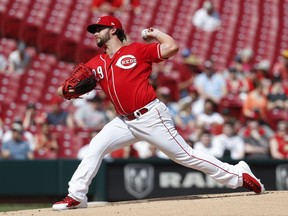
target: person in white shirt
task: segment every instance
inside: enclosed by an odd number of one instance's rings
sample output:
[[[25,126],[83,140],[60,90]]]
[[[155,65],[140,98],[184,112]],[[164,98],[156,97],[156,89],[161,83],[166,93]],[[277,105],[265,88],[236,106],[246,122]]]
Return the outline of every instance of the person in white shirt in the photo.
[[[213,3],[209,1],[205,1],[203,4],[202,8],[198,9],[195,13],[192,19],[192,22],[194,26],[205,31],[212,32],[218,29],[221,24],[221,20],[220,15],[215,9]]]
[[[31,57],[27,52],[25,43],[21,42],[20,42],[16,50],[12,51],[9,55],[8,60],[8,73],[11,73],[16,72],[14,73],[22,74],[28,66],[31,61]]]
[[[245,154],[245,144],[243,139],[238,135],[237,134],[235,129],[235,125],[233,121],[226,121],[223,126],[223,130],[222,134],[220,134],[214,137],[212,141],[213,153],[215,157],[219,158],[226,157],[225,152],[229,152],[231,154],[227,156],[234,160],[239,160],[244,158]]]
[[[214,150],[212,145],[212,141],[213,137],[211,133],[207,130],[203,130],[199,136],[199,139],[193,146],[194,149],[199,151],[206,152],[212,155],[214,155]]]
[[[217,125],[221,125],[224,123],[224,119],[221,114],[216,111],[215,104],[212,100],[208,99],[206,99],[204,103],[204,112],[197,115],[197,124],[208,130],[211,130],[213,126]]]

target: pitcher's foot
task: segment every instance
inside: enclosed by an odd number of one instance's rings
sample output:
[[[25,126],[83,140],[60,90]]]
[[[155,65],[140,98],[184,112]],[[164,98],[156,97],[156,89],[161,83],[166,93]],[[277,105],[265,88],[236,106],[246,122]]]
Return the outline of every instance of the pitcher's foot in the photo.
[[[87,208],[87,203],[80,202],[76,200],[69,196],[67,196],[62,200],[60,201],[55,203],[52,207],[52,209],[57,211],[62,210],[72,209],[81,208]]]
[[[265,190],[264,186],[259,179],[258,180],[252,172],[247,163],[243,161],[240,161],[238,164],[239,167],[241,168],[243,181],[243,187],[251,191],[253,191],[257,194],[260,194],[265,192]]]

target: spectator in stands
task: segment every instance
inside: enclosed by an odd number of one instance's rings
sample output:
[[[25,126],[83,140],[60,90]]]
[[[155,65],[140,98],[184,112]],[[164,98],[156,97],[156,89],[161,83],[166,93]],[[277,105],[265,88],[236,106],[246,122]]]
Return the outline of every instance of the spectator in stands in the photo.
[[[72,115],[70,112],[63,109],[62,109],[61,105],[63,101],[60,97],[56,96],[55,97],[51,99],[50,103],[51,107],[51,111],[47,112],[46,115],[46,120],[48,124],[56,126],[59,125],[61,125],[69,128],[72,129],[74,128],[74,120]]]
[[[280,79],[278,78],[276,78],[272,80],[272,85],[267,97],[268,101],[267,102],[267,107],[268,111],[279,110],[284,110],[288,111],[288,97],[284,90],[283,85]]]
[[[196,116],[197,120],[197,124],[202,126],[204,129],[208,130],[212,130],[213,127],[217,127],[219,125],[223,125],[224,121],[223,117],[216,111],[216,105],[212,100],[208,99],[206,99],[204,105],[204,112],[199,114],[200,115]]]
[[[34,151],[35,147],[34,136],[32,133],[27,130],[24,129],[23,125],[22,120],[18,119],[15,119],[12,124],[15,128],[23,128],[22,134],[24,139],[28,142],[29,146],[31,151]],[[11,130],[6,131],[4,134],[2,139],[2,143],[6,142],[12,139],[13,133],[13,128],[12,126]]]
[[[8,62],[4,55],[0,53],[0,73],[5,73],[7,69],[8,65]]]
[[[122,10],[124,5],[124,0],[93,0],[92,3],[92,11],[94,12],[112,15],[116,12]]]
[[[229,121],[225,122],[223,126],[223,132],[213,138],[212,143],[213,151],[213,155],[218,158],[226,157],[231,159],[238,160],[244,158],[245,154],[245,149],[244,140],[238,134],[237,136],[237,131],[235,125],[235,121]]]
[[[35,135],[35,149],[34,154],[35,158],[48,159],[55,159],[57,158],[58,150],[58,143],[56,138],[51,131],[48,124],[45,122],[40,126],[39,130]]]
[[[1,145],[4,132],[3,121],[1,117],[0,118],[0,147]],[[0,106],[0,110],[1,112],[1,108]]]
[[[95,95],[92,99],[87,99],[87,103],[88,102],[86,106],[82,106],[75,111],[74,116],[75,122],[77,127],[94,130],[101,129],[108,121],[103,105],[103,100],[99,95]]]
[[[271,85],[270,69],[270,61],[265,59],[260,61],[255,65],[254,70],[255,78],[253,79],[261,80],[264,86],[267,90],[267,92]]]
[[[140,0],[124,0],[124,6],[123,6],[126,10],[131,11],[132,11],[134,15],[140,15],[142,11],[141,7]]]
[[[288,49],[281,51],[281,59],[273,65],[271,72],[271,77],[278,78],[280,78],[281,79],[283,83],[285,88],[288,88]]]
[[[175,102],[176,101],[178,101],[180,97],[179,86],[178,86],[180,82],[180,75],[177,69],[174,68],[174,63],[170,61],[166,61],[158,64],[156,68],[155,66],[153,73],[153,76],[157,77],[157,86],[165,87],[169,88],[170,92],[170,99]]]
[[[11,129],[12,133],[12,137],[6,141],[4,141],[1,150],[2,158],[5,159],[25,160],[26,159],[33,159],[33,153],[30,148],[29,144],[25,139],[23,135],[24,130],[21,124],[13,123]]]
[[[19,74],[23,73],[28,66],[31,60],[31,57],[26,50],[26,46],[24,42],[19,42],[17,49],[11,52],[8,58],[8,73],[19,73]]]
[[[188,89],[188,95],[180,100],[179,103],[182,100],[191,100],[191,111],[194,116],[200,115],[199,114],[204,112],[204,102],[206,101],[201,98],[200,97],[194,85],[190,85]]]
[[[271,138],[269,142],[270,152],[273,159],[288,159],[288,129],[287,122],[283,121],[280,121],[277,125],[277,129],[275,135]]]
[[[254,54],[253,50],[251,48],[247,47],[240,50],[235,57],[234,62],[237,66],[244,74],[248,74],[252,72],[254,66],[252,61]]]
[[[190,135],[194,130],[196,126],[196,117],[192,112],[192,99],[188,97],[186,97],[186,98],[179,101],[179,109],[178,113],[174,117],[175,125],[179,132],[183,137],[185,140],[189,139]]]
[[[227,96],[226,94],[225,98],[234,99],[241,102],[242,105],[242,100],[244,100],[247,96],[247,94],[249,90],[249,85],[247,81],[242,75],[241,71],[238,71],[236,67],[231,67],[228,69],[228,73],[226,77]]]
[[[200,29],[208,32],[212,32],[218,29],[221,25],[221,20],[219,12],[216,10],[212,2],[210,1],[205,1],[203,4],[202,8],[198,9],[193,16],[192,21],[193,25],[198,28]]]
[[[264,158],[269,158],[269,142],[270,138],[274,135],[274,131],[268,126],[264,124],[261,124],[261,123],[258,119],[254,118],[247,118],[246,123],[246,124],[243,128],[242,127],[238,133],[238,135],[242,137],[244,141],[245,145],[245,157],[254,159],[259,158],[259,159]]]
[[[104,104],[104,108],[106,117],[109,123],[109,121],[110,121],[117,116],[117,114],[115,108],[111,102],[109,101],[105,101]]]
[[[264,89],[263,83],[261,81],[257,80],[255,80],[254,83],[255,89],[249,92],[246,99],[243,102],[243,113],[244,117],[251,118],[258,118],[258,117],[263,121],[267,121],[266,115],[267,97],[265,94]]]
[[[198,151],[201,151],[211,153],[209,154],[214,155],[214,150],[212,146],[212,142],[213,136],[209,131],[205,130],[203,130],[199,135],[198,141],[194,143],[193,148]]]
[[[201,98],[205,100],[208,99],[212,100],[214,103],[218,104],[225,95],[227,94],[225,77],[219,72],[219,73],[215,71],[214,65],[214,61],[210,59],[204,62],[204,68],[203,72],[196,76],[194,82],[196,89]]]
[[[42,113],[38,111],[35,103],[28,103],[26,107],[26,109],[24,115],[23,122],[23,126],[25,130],[30,130],[35,131],[37,126],[45,122],[45,113]]]
[[[166,104],[169,109],[170,113],[174,119],[174,116],[178,114],[179,108],[178,102],[172,101],[171,96],[171,92],[169,88],[164,86],[159,86],[157,89],[156,94],[157,92],[158,99],[162,101],[162,102]]]

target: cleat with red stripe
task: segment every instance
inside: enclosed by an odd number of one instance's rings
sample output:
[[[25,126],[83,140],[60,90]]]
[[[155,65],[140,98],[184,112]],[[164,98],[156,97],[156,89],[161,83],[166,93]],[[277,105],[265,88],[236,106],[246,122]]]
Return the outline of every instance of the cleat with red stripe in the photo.
[[[256,178],[250,169],[247,163],[243,161],[240,161],[238,164],[238,165],[242,171],[243,184],[242,188],[243,187],[251,191],[253,191],[257,194],[260,194],[265,192],[265,190],[264,186],[259,179]]]
[[[66,196],[63,200],[55,203],[52,207],[52,209],[57,211],[69,209],[83,208],[87,208],[87,203],[83,203],[82,201],[82,203],[76,200],[69,196]]]

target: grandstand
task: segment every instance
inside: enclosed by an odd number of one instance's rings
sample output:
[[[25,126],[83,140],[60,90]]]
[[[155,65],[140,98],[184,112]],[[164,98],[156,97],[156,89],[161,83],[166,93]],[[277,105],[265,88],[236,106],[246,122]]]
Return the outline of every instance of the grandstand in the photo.
[[[86,30],[87,25],[95,22],[99,15],[91,11],[91,0],[0,0],[0,53],[7,57],[17,46],[17,41],[22,40],[28,45],[27,50],[33,58],[31,64],[23,74],[11,76],[0,72],[0,116],[3,120],[6,130],[16,116],[23,116],[27,102],[35,102],[41,110],[46,110],[56,90],[60,86],[71,70],[74,64],[78,62],[84,62],[101,51],[96,45],[94,39]],[[140,0],[142,11],[141,15],[136,15],[127,10],[115,14],[121,20],[124,28],[131,41],[139,41],[142,28],[154,26],[168,33],[177,40],[180,50],[191,48],[192,52],[202,60],[212,56],[216,58],[217,69],[222,70],[227,68],[235,55],[241,48],[250,47],[256,52],[253,58],[254,63],[267,58],[273,64],[279,59],[280,51],[288,47],[288,0],[213,0],[214,4],[221,14],[223,25],[217,32],[205,32],[195,29],[191,23],[192,15],[202,4],[204,0],[177,0],[173,1],[165,0]],[[69,150],[70,144],[64,148],[64,153],[59,157],[68,158],[73,158],[78,149]],[[171,60],[178,64],[182,64],[181,51]],[[70,103],[65,108],[70,109]]]

